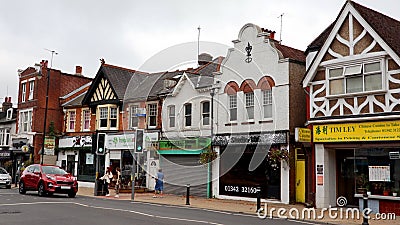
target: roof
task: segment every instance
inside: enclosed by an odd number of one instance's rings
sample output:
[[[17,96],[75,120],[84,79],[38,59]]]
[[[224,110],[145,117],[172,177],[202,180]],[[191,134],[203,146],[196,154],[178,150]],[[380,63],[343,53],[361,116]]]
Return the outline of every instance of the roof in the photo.
[[[141,73],[134,70],[129,69],[112,65],[107,64],[103,64],[101,68],[102,71],[112,85],[113,88],[116,93],[116,94],[119,99],[123,99],[125,94],[126,89],[130,81],[135,73]]]
[[[82,106],[82,102],[87,92],[83,92],[74,98],[67,102],[62,105],[63,107],[67,107]]]
[[[281,52],[284,58],[288,58],[299,62],[305,62],[306,60],[306,58],[304,52],[300,50],[287,46],[277,43],[275,43],[275,47]]]
[[[395,51],[397,55],[400,55],[400,23],[399,21],[381,13],[367,7],[361,5],[353,1],[348,1],[358,12],[363,18],[378,34],[389,46],[391,48]],[[339,15],[333,23],[328,26],[315,40],[313,40],[307,48],[306,52],[313,50],[318,50],[322,47],[332,30],[339,17]],[[340,15],[347,3],[347,1],[342,8],[339,14]]]

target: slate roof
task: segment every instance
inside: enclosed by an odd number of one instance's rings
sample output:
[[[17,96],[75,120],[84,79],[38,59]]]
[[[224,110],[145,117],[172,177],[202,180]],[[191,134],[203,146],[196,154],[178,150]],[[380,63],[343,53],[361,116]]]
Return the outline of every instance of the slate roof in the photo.
[[[348,1],[360,14],[363,18],[394,51],[400,56],[400,23],[399,21],[381,13],[359,4],[353,1]],[[325,42],[332,30],[339,16],[338,16],[334,22],[330,25],[314,40],[310,44],[307,48],[306,52],[313,50],[319,50]],[[347,3],[342,7],[340,15]]]
[[[82,102],[87,92],[84,92],[80,94],[71,100],[67,102],[62,105],[64,107],[69,107],[82,106]]]

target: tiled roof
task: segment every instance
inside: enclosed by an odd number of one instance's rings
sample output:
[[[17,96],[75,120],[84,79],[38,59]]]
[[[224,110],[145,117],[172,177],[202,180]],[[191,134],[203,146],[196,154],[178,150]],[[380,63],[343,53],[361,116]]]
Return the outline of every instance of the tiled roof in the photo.
[[[348,2],[353,5],[353,6],[360,14],[363,18],[378,34],[396,53],[398,55],[400,55],[400,22],[397,20],[376,11],[361,5],[353,1]],[[332,30],[338,18],[321,33],[307,48],[306,52],[313,49],[317,49],[321,48],[324,43]],[[342,11],[347,3],[343,6]]]
[[[287,58],[295,60],[299,62],[305,62],[306,60],[306,58],[304,52],[300,50],[294,48],[279,44],[280,43],[275,43],[275,47],[281,52],[284,58]]]

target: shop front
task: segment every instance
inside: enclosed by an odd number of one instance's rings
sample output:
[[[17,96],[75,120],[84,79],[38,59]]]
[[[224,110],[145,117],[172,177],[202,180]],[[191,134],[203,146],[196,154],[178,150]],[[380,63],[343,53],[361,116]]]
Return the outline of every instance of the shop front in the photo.
[[[275,199],[287,203],[289,202],[289,170],[287,161],[283,160],[276,160],[271,158],[269,152],[278,150],[287,151],[288,143],[287,132],[243,134],[220,135],[215,138],[214,145],[220,151],[219,172],[219,185],[218,190],[220,198],[230,198],[227,196],[250,198],[256,198],[259,190],[262,198]]]
[[[92,136],[88,135],[84,136],[77,136],[63,137],[59,139],[58,151],[58,155],[56,164],[75,176],[77,177],[78,181],[94,182],[95,178],[96,160],[96,155],[92,153]]]
[[[395,121],[383,121],[337,124],[319,124],[313,126],[313,141],[315,145],[316,169],[316,201],[317,207],[326,207],[330,205],[335,205],[336,199],[341,196],[346,198],[348,205],[361,207],[363,193],[368,193],[370,201],[369,207],[375,212],[390,212],[400,215],[399,205],[400,201],[399,193],[400,183],[400,121]]]
[[[211,138],[187,138],[189,139],[173,140],[160,140],[158,153],[159,155],[159,163],[167,180],[164,185],[165,189],[165,193],[169,193],[173,194],[182,195],[186,194],[186,186],[190,184],[190,194],[194,196],[207,197],[209,191],[207,185],[209,181],[209,170],[208,166],[200,164],[200,155],[205,149],[210,148]]]

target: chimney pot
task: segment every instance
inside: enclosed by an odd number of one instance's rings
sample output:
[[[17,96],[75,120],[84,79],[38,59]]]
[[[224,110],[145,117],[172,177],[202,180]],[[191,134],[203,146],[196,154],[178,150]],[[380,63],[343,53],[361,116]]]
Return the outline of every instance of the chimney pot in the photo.
[[[76,74],[77,74],[81,75],[82,73],[82,67],[80,66],[76,66]]]

